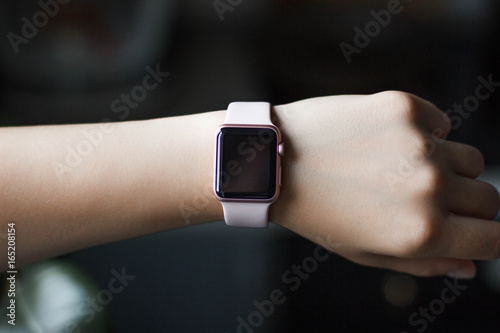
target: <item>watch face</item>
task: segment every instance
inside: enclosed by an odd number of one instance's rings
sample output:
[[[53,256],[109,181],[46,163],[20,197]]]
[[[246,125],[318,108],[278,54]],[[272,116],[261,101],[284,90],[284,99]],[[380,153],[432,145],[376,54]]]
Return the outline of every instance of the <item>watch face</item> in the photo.
[[[274,197],[276,193],[277,161],[277,147],[278,135],[273,129],[267,128],[221,128],[217,136],[217,146],[218,156],[216,168],[216,181],[215,188],[218,196],[222,198],[243,199],[270,199]]]

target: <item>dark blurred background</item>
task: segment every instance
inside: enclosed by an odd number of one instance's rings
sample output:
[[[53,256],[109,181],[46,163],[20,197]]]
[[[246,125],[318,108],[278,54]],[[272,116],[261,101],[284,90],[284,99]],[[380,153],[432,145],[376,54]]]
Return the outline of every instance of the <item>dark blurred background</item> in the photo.
[[[368,94],[390,89],[410,92],[430,100],[444,110],[460,105],[477,90],[479,76],[500,82],[500,2],[491,0],[401,1],[402,12],[391,16],[391,21],[370,39],[369,45],[352,54],[349,64],[340,47],[342,41],[354,46],[355,27],[362,29],[375,18],[370,12],[384,10],[393,1],[213,0],[74,1],[51,8],[53,16],[37,16],[38,27],[25,29],[30,38],[22,37],[23,17],[33,23],[33,15],[44,9],[36,2],[9,1],[0,3],[0,126],[74,123],[146,119],[224,109],[233,100],[264,100],[279,104],[317,96],[343,94]],[[274,289],[283,289],[286,301],[254,328],[239,328],[244,332],[495,332],[500,324],[500,262],[480,263],[478,279],[459,283],[467,288],[442,310],[438,301],[446,285],[443,278],[422,279],[356,265],[334,255],[322,263],[293,292],[281,275],[314,254],[315,245],[277,226],[264,230],[245,230],[226,228],[222,222],[194,228],[186,228],[96,247],[68,255],[61,259],[77,265],[90,275],[99,289],[107,287],[113,269],[126,268],[126,272],[137,277],[107,305],[110,332],[237,332],[240,317],[247,321],[256,307],[253,302],[267,300]],[[498,86],[488,99],[480,102],[477,110],[461,117],[461,124],[451,133],[451,139],[474,145],[481,149],[487,161],[485,179],[500,185],[500,115],[498,111],[500,91]],[[171,74],[125,117],[112,108],[113,101],[142,83],[148,65]],[[422,321],[422,314],[410,323],[410,315],[430,306],[438,314]]]

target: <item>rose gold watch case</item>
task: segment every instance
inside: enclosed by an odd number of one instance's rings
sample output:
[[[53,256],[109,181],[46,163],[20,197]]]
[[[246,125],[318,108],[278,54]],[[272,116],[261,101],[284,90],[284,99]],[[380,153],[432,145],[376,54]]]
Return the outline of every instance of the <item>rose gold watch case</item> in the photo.
[[[284,144],[282,141],[280,129],[273,125],[266,125],[260,124],[256,125],[242,124],[223,124],[217,128],[215,135],[214,164],[213,192],[216,199],[221,202],[237,202],[272,203],[276,201],[279,196],[281,184],[281,158],[284,154]],[[218,195],[217,192],[219,178],[220,154],[217,143],[217,138],[222,128],[264,128],[273,130],[277,135],[276,156],[276,190],[274,196],[268,199],[255,199],[233,198],[223,198]]]

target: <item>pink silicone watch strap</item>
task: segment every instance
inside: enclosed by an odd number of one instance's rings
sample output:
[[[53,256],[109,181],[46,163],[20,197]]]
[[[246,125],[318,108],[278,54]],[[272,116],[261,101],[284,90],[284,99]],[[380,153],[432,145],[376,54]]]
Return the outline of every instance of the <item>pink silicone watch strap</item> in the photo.
[[[226,224],[231,226],[260,228],[267,227],[268,223],[268,211],[271,203],[241,202],[220,202],[222,203]],[[270,103],[264,102],[234,102],[229,104],[224,124],[247,125],[272,125],[270,114]]]
[[[239,227],[246,227],[263,228],[268,226],[268,212],[270,203],[236,202],[222,202],[225,220],[227,225]]]
[[[272,125],[270,114],[270,103],[264,102],[234,102],[229,104],[228,108],[226,113],[225,124],[245,124],[268,125]]]

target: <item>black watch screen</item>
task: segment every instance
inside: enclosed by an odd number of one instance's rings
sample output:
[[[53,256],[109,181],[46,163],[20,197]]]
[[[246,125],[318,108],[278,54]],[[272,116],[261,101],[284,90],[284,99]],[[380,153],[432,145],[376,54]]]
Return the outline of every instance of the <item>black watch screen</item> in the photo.
[[[249,128],[223,127],[218,133],[216,142],[217,156],[218,156],[216,168],[216,191],[218,196],[222,198],[243,199],[270,199],[274,197],[276,193],[276,185],[277,169],[276,171],[278,135],[272,128]]]

